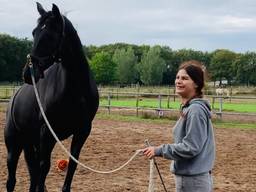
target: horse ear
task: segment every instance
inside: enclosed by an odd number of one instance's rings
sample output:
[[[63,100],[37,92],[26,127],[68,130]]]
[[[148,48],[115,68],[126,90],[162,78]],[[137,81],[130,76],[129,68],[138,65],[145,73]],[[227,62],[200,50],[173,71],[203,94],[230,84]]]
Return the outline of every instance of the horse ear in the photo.
[[[54,4],[52,4],[52,12],[55,17],[60,17],[61,15],[61,14],[58,7]]]
[[[36,2],[37,6],[37,9],[39,13],[41,16],[45,14],[46,12],[42,6],[39,2]]]

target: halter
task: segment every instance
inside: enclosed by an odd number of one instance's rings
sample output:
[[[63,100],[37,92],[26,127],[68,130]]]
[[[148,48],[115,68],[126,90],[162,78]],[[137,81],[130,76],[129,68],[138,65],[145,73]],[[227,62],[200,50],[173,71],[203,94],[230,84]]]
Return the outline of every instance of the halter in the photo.
[[[60,41],[57,49],[51,55],[42,57],[36,56],[30,53],[27,57],[28,61],[26,62],[30,65],[34,65],[33,64],[32,60],[33,58],[39,61],[38,65],[40,70],[44,71],[44,70],[48,68],[51,64],[48,62],[46,61],[53,60],[53,62],[55,62],[60,63],[61,61],[60,55],[57,55],[60,53],[62,45],[64,40],[65,34],[65,20],[63,16],[64,15],[61,15],[62,21],[62,31]],[[42,65],[45,64],[46,62],[46,65]]]

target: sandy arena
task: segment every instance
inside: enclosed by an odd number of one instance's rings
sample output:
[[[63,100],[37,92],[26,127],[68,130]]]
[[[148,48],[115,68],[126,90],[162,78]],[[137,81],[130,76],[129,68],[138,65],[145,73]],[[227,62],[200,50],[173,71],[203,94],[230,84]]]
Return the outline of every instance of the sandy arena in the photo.
[[[149,122],[129,122],[109,120],[101,120],[96,118],[93,124],[93,129],[80,155],[80,161],[93,168],[105,171],[116,168],[124,163],[134,154],[136,149],[144,148],[144,140],[148,138],[156,145],[171,142],[171,129],[172,125],[165,123],[162,124]],[[217,149],[217,155],[215,167],[213,171],[214,181],[214,192],[256,192],[256,130],[225,129],[215,128]],[[149,161],[138,155],[130,164],[121,170],[112,174],[99,174],[88,171],[79,166],[78,167],[73,180],[72,189],[73,192],[122,192],[126,191],[139,192],[144,192],[148,190],[149,165]],[[65,172],[61,172],[57,170],[56,165],[57,160],[68,158],[61,150],[56,144],[52,156],[52,166],[46,182],[48,191],[51,192],[60,192],[64,180]],[[0,163],[0,191],[5,191],[4,187],[7,175],[6,158],[6,150],[3,136],[3,132],[5,121],[5,113],[0,111],[0,154],[1,158]],[[16,192],[23,192],[28,191],[29,181],[29,177],[24,159],[22,154],[18,166],[17,175]],[[169,171],[169,165],[170,161],[156,158],[165,183],[169,192],[174,192],[174,177]],[[155,191],[164,191],[157,174],[155,177]],[[69,148],[70,140],[65,140],[64,145]]]

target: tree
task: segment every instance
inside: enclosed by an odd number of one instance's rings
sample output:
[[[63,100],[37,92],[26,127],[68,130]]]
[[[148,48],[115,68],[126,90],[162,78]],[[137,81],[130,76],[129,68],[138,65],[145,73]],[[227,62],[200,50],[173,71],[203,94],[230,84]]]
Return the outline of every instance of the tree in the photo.
[[[190,60],[197,60],[201,62],[208,68],[210,61],[210,54],[206,52],[207,53],[205,53],[201,51],[197,51],[190,49],[179,49],[181,50],[173,51],[171,52],[170,57],[171,55],[169,62],[167,72],[168,70],[170,75],[169,76],[171,85],[172,83],[173,85],[176,77],[176,74],[178,70],[178,68],[182,62]]]
[[[135,83],[136,79],[137,72],[136,70],[137,58],[134,53],[133,49],[130,47],[129,46],[127,50],[123,49],[117,49],[114,54],[113,57],[113,62],[115,62],[117,66],[117,80],[122,84],[128,84]]]
[[[96,53],[92,58],[90,62],[90,66],[91,68],[97,83],[100,84],[104,84],[104,85],[113,83],[116,78],[116,64],[112,61],[111,57],[108,53],[102,52],[100,53]]]
[[[155,46],[151,48],[150,48],[148,52],[144,52],[141,62],[139,66],[140,76],[142,82],[147,85],[158,85],[162,82],[163,74],[166,69],[165,61],[161,58],[160,53],[161,55],[161,47],[159,46]]]
[[[167,47],[169,46],[164,46],[162,47],[161,48],[161,58],[163,58],[165,62],[165,67],[166,69],[163,74],[162,84],[167,85],[173,84],[176,75],[177,69],[177,65],[176,67],[173,61],[173,57],[174,53],[171,48]]]
[[[256,53],[252,52],[248,52],[244,54],[239,54],[239,55],[235,61],[234,60],[233,66],[236,70],[236,82],[240,83],[241,84],[252,85],[256,85]]]
[[[32,46],[32,42],[27,40],[28,39],[18,39],[5,34],[0,34],[0,81],[21,81],[21,79],[22,69],[26,61],[26,56],[30,51]]]
[[[246,67],[249,78],[248,85],[250,84],[255,85],[256,85],[256,53],[254,52],[249,52],[245,54],[248,55],[249,59],[247,63],[246,62]]]
[[[232,63],[236,60],[237,54],[231,51],[224,49],[220,49],[222,50],[215,50],[217,51],[213,52],[212,57],[210,64],[210,66],[211,76],[214,81],[219,80],[220,84],[219,82],[220,87],[222,84],[222,80],[226,79],[228,82],[229,85],[233,79],[234,76],[235,78],[235,71],[233,67]]]

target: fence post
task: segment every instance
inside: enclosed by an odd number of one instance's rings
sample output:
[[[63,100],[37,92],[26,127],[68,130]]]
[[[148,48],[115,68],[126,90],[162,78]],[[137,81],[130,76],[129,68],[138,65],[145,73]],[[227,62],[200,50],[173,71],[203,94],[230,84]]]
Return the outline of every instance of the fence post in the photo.
[[[139,84],[136,84],[137,88],[136,101],[136,117],[138,117],[139,103],[139,95],[140,89]]]
[[[5,91],[5,98],[8,98],[8,88],[6,88]]]
[[[159,109],[160,111],[161,109],[161,104],[162,98],[160,93],[158,96]]]
[[[175,93],[176,95],[175,87],[173,91],[174,97],[174,103],[175,101]]]
[[[14,95],[16,89],[14,85],[13,87],[12,91],[12,95]]]
[[[154,158],[150,159],[150,168],[149,181],[148,192],[154,192],[154,171],[155,173],[154,159],[152,159]]]
[[[223,103],[223,97],[221,97],[223,96],[219,97],[220,106],[219,107],[219,111],[220,119],[222,119],[222,115]]]
[[[212,99],[212,109],[216,108],[214,107],[215,101],[215,96],[213,96]]]
[[[162,97],[160,93],[158,96],[158,105],[159,103],[158,110],[158,115],[159,117],[163,116],[163,111],[161,109]]]
[[[119,97],[119,90],[120,86],[121,85],[117,86],[117,88],[116,92],[117,96],[116,97],[118,101]]]
[[[108,92],[108,114],[110,114],[111,100],[111,92]]]
[[[232,87],[231,85],[230,90],[229,101],[231,104],[232,92]]]
[[[170,107],[170,86],[168,89],[167,103],[167,109],[171,108]]]

